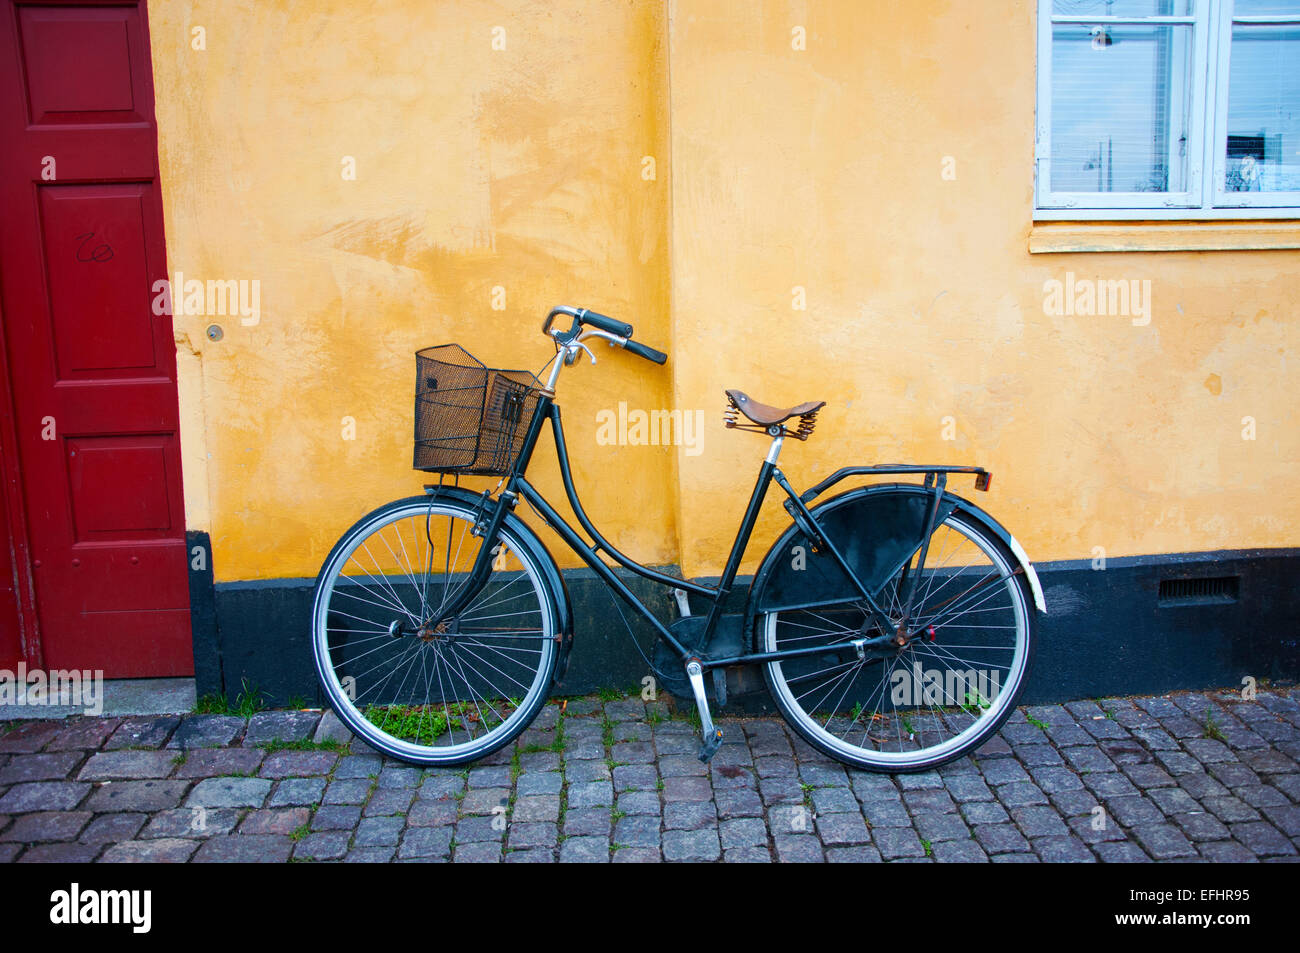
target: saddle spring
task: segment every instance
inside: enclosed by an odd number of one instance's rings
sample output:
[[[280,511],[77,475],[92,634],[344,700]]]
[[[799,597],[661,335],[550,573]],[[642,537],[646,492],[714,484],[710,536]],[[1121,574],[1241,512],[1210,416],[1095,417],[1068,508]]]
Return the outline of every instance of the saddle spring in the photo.
[[[747,418],[741,423],[739,408],[734,398],[728,395],[728,405],[724,412],[724,426],[729,429],[740,429],[765,434],[769,433],[769,428],[764,426],[752,423]],[[816,419],[821,407],[799,416],[798,427],[792,430],[784,425],[780,425],[783,434],[805,441],[813,434],[816,423]]]
[[[760,433],[767,433],[767,428],[747,421],[741,422],[740,413],[738,406],[734,398],[728,395],[728,405],[724,412],[724,426],[729,429],[740,429]]]
[[[797,429],[793,431],[787,431],[788,434],[802,440],[807,440],[812,434],[814,430],[819,409],[799,416],[799,423]]]

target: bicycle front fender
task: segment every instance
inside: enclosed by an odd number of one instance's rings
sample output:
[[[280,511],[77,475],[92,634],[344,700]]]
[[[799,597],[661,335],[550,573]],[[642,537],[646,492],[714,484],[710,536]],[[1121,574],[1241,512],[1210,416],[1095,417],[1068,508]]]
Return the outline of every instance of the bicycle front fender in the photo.
[[[574,634],[574,626],[572,604],[566,582],[554,558],[538,535],[511,510],[505,517],[505,524],[524,544],[541,567],[548,596],[556,621],[559,649],[552,685],[553,690],[560,688],[567,671]],[[426,495],[434,499],[455,501],[473,511],[481,504],[482,495],[461,487],[444,485],[426,488]]]

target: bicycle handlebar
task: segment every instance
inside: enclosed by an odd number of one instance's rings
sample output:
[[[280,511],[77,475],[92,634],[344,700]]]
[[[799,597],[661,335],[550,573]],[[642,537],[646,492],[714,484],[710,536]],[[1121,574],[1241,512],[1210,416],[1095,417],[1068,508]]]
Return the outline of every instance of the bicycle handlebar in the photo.
[[[626,350],[642,358],[661,365],[665,364],[668,358],[665,353],[630,339],[634,332],[632,325],[589,310],[563,306],[557,306],[551,310],[543,326],[543,333],[549,336],[551,332],[551,327],[557,315],[566,315],[574,318],[574,326],[570,334],[574,338],[579,327],[590,326],[620,339],[619,343]]]
[[[632,325],[625,323],[586,309],[580,309],[567,306],[557,306],[551,310],[543,326],[543,333],[549,335],[554,318],[558,315],[566,315],[574,318],[577,325],[589,325],[617,336],[630,339],[633,333]]]
[[[598,313],[583,309],[577,316],[580,323],[592,326],[617,336],[630,339],[633,334],[633,326]]]
[[[665,353],[637,342],[629,340],[623,347],[628,351],[657,364],[662,365],[666,363],[668,357]]]

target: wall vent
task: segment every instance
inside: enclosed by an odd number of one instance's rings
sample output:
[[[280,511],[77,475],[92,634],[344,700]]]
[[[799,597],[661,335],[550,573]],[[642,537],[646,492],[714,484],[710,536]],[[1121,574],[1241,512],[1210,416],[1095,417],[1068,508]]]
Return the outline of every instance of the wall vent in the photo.
[[[1163,579],[1159,582],[1158,603],[1162,606],[1174,606],[1234,603],[1238,601],[1240,576],[1226,576],[1220,577]]]

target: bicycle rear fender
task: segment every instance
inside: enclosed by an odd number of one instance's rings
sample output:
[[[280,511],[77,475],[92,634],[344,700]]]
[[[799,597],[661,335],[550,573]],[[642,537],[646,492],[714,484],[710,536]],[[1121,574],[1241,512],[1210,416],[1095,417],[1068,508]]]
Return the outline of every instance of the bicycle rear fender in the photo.
[[[506,526],[525,544],[541,566],[555,617],[559,636],[559,651],[551,688],[560,688],[567,671],[574,633],[572,604],[565,580],[549,550],[533,530],[510,510],[505,517]],[[444,485],[425,488],[430,499],[451,500],[462,504],[472,511],[481,504],[482,495],[461,487]]]
[[[821,532],[830,537],[873,597],[914,554],[922,541],[935,490],[914,484],[882,484],[852,489],[825,501],[811,510]],[[829,604],[858,598],[856,587],[828,552],[815,552],[810,538],[792,522],[767,553],[752,581],[745,616],[748,632],[759,614]],[[1027,555],[1013,536],[977,505],[945,491],[938,510],[937,523],[958,509],[976,519],[1008,547],[1025,572],[1038,611],[1045,611],[1041,585]],[[870,527],[870,546],[863,545],[867,538],[853,530]]]

